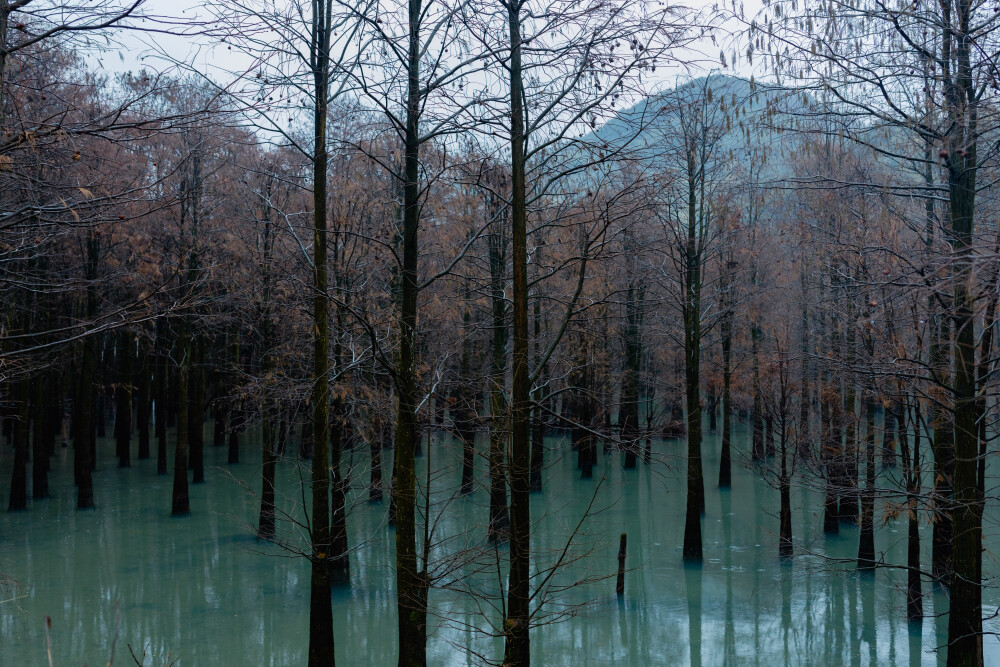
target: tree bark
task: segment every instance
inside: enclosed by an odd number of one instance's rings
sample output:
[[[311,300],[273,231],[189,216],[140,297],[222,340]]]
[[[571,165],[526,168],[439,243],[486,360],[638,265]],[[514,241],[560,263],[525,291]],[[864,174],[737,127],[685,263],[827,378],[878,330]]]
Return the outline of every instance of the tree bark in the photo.
[[[16,382],[17,417],[13,431],[14,456],[8,510],[13,511],[27,510],[27,467],[29,456],[29,429],[30,409],[29,394],[30,396],[29,380],[23,379]]]
[[[399,667],[421,667],[426,664],[426,626],[427,584],[425,572],[418,568],[416,548],[416,505],[415,452],[417,429],[415,412],[417,401],[416,372],[416,350],[418,279],[419,177],[419,121],[422,97],[420,83],[420,24],[423,7],[422,0],[408,0],[409,40],[407,54],[407,95],[404,160],[402,265],[400,275],[400,305],[399,320],[400,332],[396,385],[398,401],[394,464],[394,490],[396,537],[396,567]]]
[[[510,45],[511,155],[511,224],[513,280],[513,327],[510,483],[511,489],[510,524],[510,563],[504,657],[505,664],[515,667],[528,667],[530,663],[529,627],[530,611],[529,549],[530,545],[530,439],[530,398],[526,213],[523,93],[521,63],[521,3],[517,0],[507,0]]]

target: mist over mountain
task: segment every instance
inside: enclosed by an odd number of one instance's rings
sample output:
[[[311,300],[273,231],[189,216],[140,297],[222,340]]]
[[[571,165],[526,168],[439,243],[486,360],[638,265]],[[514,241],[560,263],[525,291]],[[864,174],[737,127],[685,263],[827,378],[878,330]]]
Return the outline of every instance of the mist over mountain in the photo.
[[[806,97],[783,90],[765,87],[746,79],[722,74],[712,74],[681,82],[674,88],[654,94],[619,112],[614,118],[580,138],[579,143],[593,150],[620,154],[647,166],[662,168],[681,151],[686,124],[689,131],[695,115],[700,115],[698,123],[706,134],[702,139],[713,143],[713,161],[728,161],[730,171],[746,171],[752,163],[756,172],[755,178],[761,182],[778,180],[791,176],[790,166],[784,157],[802,141],[802,134],[775,129],[791,127],[795,122],[793,115],[807,110]]]

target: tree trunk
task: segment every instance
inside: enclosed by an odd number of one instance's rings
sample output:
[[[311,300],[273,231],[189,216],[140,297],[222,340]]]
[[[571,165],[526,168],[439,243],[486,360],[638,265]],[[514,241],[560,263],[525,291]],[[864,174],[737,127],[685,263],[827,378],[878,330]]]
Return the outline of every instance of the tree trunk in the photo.
[[[239,438],[240,431],[243,427],[243,421],[244,417],[241,406],[233,401],[231,401],[229,411],[227,463],[231,465],[240,463]],[[232,351],[232,357],[233,363],[236,368],[242,368],[241,357],[241,353],[240,334],[236,331],[233,336]]]
[[[800,345],[801,364],[800,369],[799,416],[797,434],[797,443],[798,455],[805,460],[811,457],[811,439],[809,415],[809,398],[810,394],[808,361],[809,357],[809,317],[808,310],[805,304],[807,300],[805,268],[801,275],[803,291],[803,304],[801,320]]]
[[[722,419],[723,425],[721,444],[719,479],[718,487],[723,488],[731,488],[732,459],[731,450],[731,433],[732,429],[731,420],[732,409],[731,392],[731,357],[732,335],[732,314],[727,296],[720,324],[723,369]],[[728,289],[729,283],[724,287]]]
[[[875,403],[870,395],[865,401],[866,422],[865,469],[866,486],[861,498],[859,544],[857,564],[859,568],[864,569],[874,568],[875,564],[874,529],[874,513],[876,473],[875,468],[876,439],[875,432]]]
[[[275,439],[273,417],[273,408],[270,399],[266,398],[262,413],[262,462],[260,506],[257,538],[263,540],[272,540],[275,536],[276,527],[275,514],[275,479],[277,458],[274,451]]]
[[[54,379],[50,374],[44,374],[35,378],[32,384],[32,405],[33,423],[32,446],[32,498],[37,499],[43,499],[49,496],[48,474],[50,465],[49,445],[52,441],[55,423],[51,418],[53,411],[51,407],[54,400],[52,383]]]
[[[154,387],[154,409],[155,433],[157,441],[157,475],[166,475],[168,471],[167,430],[168,379],[170,374],[170,368],[165,356],[162,352],[158,357],[156,363],[156,373]],[[164,351],[169,349],[165,339],[165,324],[161,318],[156,324],[157,334],[156,338],[157,346]]]
[[[763,408],[759,386],[760,381],[759,358],[760,339],[762,334],[758,323],[754,319],[751,323],[751,348],[753,392],[752,423],[752,457],[755,463],[762,463],[766,458],[764,435]]]
[[[313,190],[313,342],[312,394],[311,398],[314,442],[321,444],[315,448],[312,466],[312,482],[310,620],[308,667],[324,667],[335,664],[334,638],[330,572],[331,538],[330,526],[329,419],[330,394],[329,373],[329,314],[327,250],[327,183],[328,173],[327,128],[332,4],[323,0],[313,3],[311,61],[314,89]]]
[[[120,367],[119,372],[119,379],[116,389],[116,409],[114,431],[116,442],[116,448],[120,468],[130,467],[132,419],[132,391],[133,373],[131,337],[123,330],[117,337],[117,343]]]
[[[369,443],[370,455],[370,465],[369,502],[381,502],[383,498],[382,477],[382,461],[383,433],[387,426],[380,421],[377,428],[374,432]]]
[[[77,499],[77,509],[95,508],[92,473],[96,456],[96,441],[95,437],[96,373],[99,342],[96,335],[86,336],[83,345],[83,357],[81,362],[80,383],[75,409],[79,409],[80,418],[74,444],[74,463],[78,494]],[[91,320],[97,316],[97,300],[96,287],[99,241],[95,230],[88,232],[87,244],[86,275],[88,282],[86,293],[86,313]]]
[[[27,379],[17,380],[15,396],[17,403],[17,418],[14,425],[13,434],[14,457],[8,511],[18,511],[27,509],[27,467],[29,456],[29,421],[30,417],[29,388],[29,383]]]
[[[172,502],[172,515],[176,516],[190,514],[190,508],[188,477],[188,442],[189,432],[188,415],[189,407],[188,382],[190,359],[190,345],[186,329],[186,323],[180,323],[177,344],[178,353],[180,358],[180,365],[177,377],[177,401],[178,407],[174,467]]]
[[[853,378],[849,376],[845,381],[846,386],[845,397],[845,414],[843,422],[844,443],[843,452],[838,468],[839,476],[838,482],[840,498],[839,517],[841,522],[857,524],[858,520],[858,458],[856,404],[855,389]],[[849,363],[853,363],[853,337],[852,330],[849,326],[846,338],[847,342]]]
[[[641,342],[639,338],[639,315],[636,296],[639,287],[630,280],[626,294],[625,337],[625,362],[621,381],[619,419],[621,434],[625,446],[624,469],[632,469],[636,467],[639,432],[639,378],[641,355]]]
[[[920,432],[919,405],[915,402],[913,410],[917,417],[913,419],[913,446],[910,450],[905,420],[907,409],[905,405],[901,405],[897,415],[900,437],[899,444],[904,468],[903,472],[907,495],[907,522],[908,526],[907,545],[907,577],[906,610],[908,621],[919,621],[923,619],[922,598],[921,567],[919,524],[920,464],[919,448]]]
[[[968,123],[969,139],[961,146],[954,145],[958,137],[951,139],[948,167],[952,246],[955,252],[953,291],[954,324],[953,355],[953,393],[955,403],[953,500],[952,509],[952,569],[948,634],[948,667],[966,666],[981,667],[983,663],[980,563],[982,549],[981,494],[978,477],[979,444],[977,419],[975,301],[973,254],[973,221],[976,185],[976,99],[979,94],[971,80],[970,46],[963,34],[969,29],[969,4],[959,3],[956,27],[962,28],[954,34],[957,65],[956,84],[946,90],[952,121]]]
[[[395,504],[396,546],[396,573],[399,667],[421,667],[426,664],[426,626],[427,584],[425,572],[418,569],[416,546],[415,442],[417,437],[416,416],[416,351],[418,279],[419,182],[419,119],[421,111],[420,61],[421,47],[419,30],[422,10],[422,0],[410,0],[408,7],[410,28],[407,55],[407,100],[404,155],[403,232],[402,265],[400,275],[400,304],[399,319],[400,333],[396,390],[398,398],[392,500]]]
[[[192,483],[205,483],[204,460],[204,421],[205,399],[204,344],[201,336],[193,336],[189,344],[191,352],[191,361],[188,371],[189,393],[188,424],[190,456],[189,464],[193,474]]]
[[[214,413],[213,440],[213,447],[223,447],[226,443],[227,419],[228,409],[221,401],[217,403]]]
[[[696,150],[689,150],[687,154],[688,186],[688,207],[687,240],[684,254],[685,262],[683,317],[684,323],[685,385],[687,416],[687,487],[685,529],[683,541],[683,558],[688,561],[702,561],[701,516],[704,512],[705,503],[701,448],[702,442],[702,418],[700,404],[701,289],[701,251],[698,231],[700,218],[697,205],[698,190]],[[702,189],[702,203],[705,194]]]
[[[520,21],[521,2],[507,2],[511,52],[510,64],[511,134],[511,207],[513,271],[513,330],[510,482],[511,488],[510,527],[510,560],[507,614],[504,625],[505,635],[504,662],[513,667],[528,667],[530,663],[529,622],[530,586],[529,571],[530,521],[530,444],[529,440],[530,414],[527,247],[525,176],[525,145],[522,88]]]
[[[138,435],[138,444],[137,459],[142,460],[149,459],[151,455],[149,426],[150,418],[150,370],[148,360],[148,351],[144,346],[140,352],[142,356],[139,366],[137,423]]]
[[[533,391],[534,399],[538,404],[534,411],[534,419],[532,425],[532,438],[531,467],[529,481],[530,492],[540,492],[542,488],[542,472],[544,464],[544,455],[545,449],[544,442],[546,413],[545,412],[545,399],[548,391],[545,367],[538,367],[536,371],[538,376],[538,387]],[[534,348],[536,364],[542,364],[540,352],[541,328],[541,299],[536,297],[534,304]],[[536,251],[536,262],[540,261],[541,245]],[[633,451],[633,468],[634,466],[634,449]]]
[[[349,584],[349,558],[346,516],[346,483],[341,471],[341,456],[343,451],[346,432],[343,409],[339,398],[333,401],[332,422],[330,432],[331,506],[331,557],[330,569],[331,583],[342,585]]]

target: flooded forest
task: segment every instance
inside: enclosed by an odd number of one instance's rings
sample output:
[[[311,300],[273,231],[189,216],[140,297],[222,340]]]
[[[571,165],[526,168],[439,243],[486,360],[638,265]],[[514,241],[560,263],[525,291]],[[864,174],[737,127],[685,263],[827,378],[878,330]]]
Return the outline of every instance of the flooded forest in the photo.
[[[1000,11],[993,2],[840,0],[680,5],[661,0],[227,0],[171,6],[158,0],[0,0],[0,498],[0,665],[509,665],[1000,665],[998,435],[1000,255]]]

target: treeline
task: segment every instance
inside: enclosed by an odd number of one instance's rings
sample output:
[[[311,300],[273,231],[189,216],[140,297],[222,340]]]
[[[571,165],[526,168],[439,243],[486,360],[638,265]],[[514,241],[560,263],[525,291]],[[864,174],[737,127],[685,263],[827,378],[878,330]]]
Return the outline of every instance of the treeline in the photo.
[[[169,73],[99,74],[77,31],[130,29],[136,7],[103,8],[65,24],[3,4],[0,238],[3,433],[13,450],[9,510],[23,510],[51,495],[47,464],[59,445],[72,445],[78,508],[93,508],[98,438],[111,436],[120,467],[155,457],[158,474],[172,475],[171,514],[189,514],[188,484],[205,482],[205,446],[228,447],[228,462],[238,464],[249,428],[261,433],[258,538],[289,541],[293,522],[307,527],[308,545],[293,546],[311,563],[310,664],[334,664],[330,586],[350,585],[350,479],[341,466],[346,448],[368,448],[367,500],[383,503],[395,534],[400,666],[426,663],[428,593],[442,577],[428,555],[443,546],[428,538],[430,481],[415,478],[423,429],[442,428],[462,446],[460,494],[489,497],[485,541],[509,544],[493,632],[505,640],[504,664],[529,665],[530,629],[547,619],[532,574],[530,493],[547,489],[548,434],[566,430],[584,479],[603,453],[627,468],[663,465],[662,438],[686,440],[684,559],[701,562],[705,485],[731,486],[733,465],[750,465],[779,489],[779,556],[794,558],[790,495],[794,483],[825,493],[824,531],[859,524],[858,568],[905,567],[907,616],[919,620],[927,582],[950,587],[949,664],[982,664],[983,511],[987,501],[987,457],[993,437],[1000,233],[991,226],[994,198],[993,15],[974,33],[954,31],[986,9],[967,7],[770,8],[742,34],[783,87],[712,74],[657,93],[648,84],[657,67],[677,66],[704,25],[740,14],[701,16],[637,3],[553,5],[542,13],[523,4],[351,7],[321,0],[305,12],[224,2],[197,30],[217,53],[236,51],[253,64],[227,79],[179,64]],[[907,521],[907,562],[885,563],[876,527],[884,521]],[[312,462],[306,489],[276,489],[276,465],[283,457]],[[703,430],[721,431],[723,461],[718,471],[702,466]],[[300,518],[282,514],[281,494],[311,496]],[[919,525],[932,523],[931,563],[922,563]],[[886,29],[865,40],[848,27],[873,23]],[[749,440],[733,440],[736,421],[746,422]],[[477,468],[487,470],[488,488],[476,488]]]

